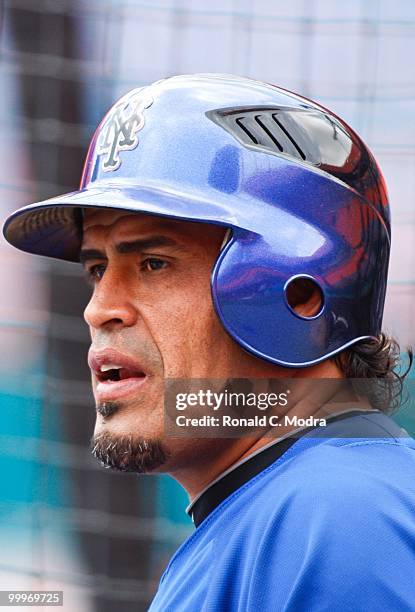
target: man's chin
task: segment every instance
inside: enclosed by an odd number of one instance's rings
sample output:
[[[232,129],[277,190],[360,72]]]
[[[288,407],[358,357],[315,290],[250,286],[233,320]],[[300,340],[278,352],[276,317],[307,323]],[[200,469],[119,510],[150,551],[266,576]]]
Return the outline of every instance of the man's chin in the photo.
[[[139,473],[148,473],[160,470],[167,461],[169,456],[167,450],[161,440],[141,438],[137,436],[112,433],[107,431],[95,434],[91,441],[91,452],[101,463],[104,467],[122,472]]]

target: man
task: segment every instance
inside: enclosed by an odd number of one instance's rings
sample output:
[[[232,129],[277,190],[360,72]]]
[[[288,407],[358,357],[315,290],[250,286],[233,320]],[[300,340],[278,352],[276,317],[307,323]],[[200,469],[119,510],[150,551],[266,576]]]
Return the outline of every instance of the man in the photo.
[[[7,220],[4,231],[8,241],[25,251],[83,263],[93,294],[84,314],[93,339],[89,356],[97,414],[92,451],[106,465],[122,471],[171,473],[187,490],[196,531],[179,549],[164,573],[151,610],[365,610],[413,610],[415,606],[414,572],[415,568],[415,442],[385,414],[384,398],[396,399],[396,345],[381,333],[390,239],[388,201],[381,173],[370,151],[344,122],[315,103],[265,83],[223,75],[198,75],[171,78],[126,94],[106,115],[91,143],[80,191],[22,208]],[[172,413],[164,409],[165,381],[173,379],[221,381],[248,380],[268,389],[287,378],[295,379],[294,400],[276,407],[278,437],[270,439],[268,426],[234,438],[221,428],[217,435],[170,435],[165,427]],[[383,396],[370,392],[360,403],[339,401],[338,385],[349,378],[372,378],[385,382]],[[317,417],[315,426],[295,428],[293,417]],[[206,413],[206,404],[199,403],[195,413]]]

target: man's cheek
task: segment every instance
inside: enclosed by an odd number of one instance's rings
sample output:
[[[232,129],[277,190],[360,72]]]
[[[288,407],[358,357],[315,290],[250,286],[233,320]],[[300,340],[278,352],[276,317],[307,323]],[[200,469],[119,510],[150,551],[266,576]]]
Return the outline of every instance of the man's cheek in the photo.
[[[178,324],[169,326],[167,329],[161,329],[160,337],[157,342],[162,356],[164,367],[164,378],[176,378],[189,376],[191,371],[191,365],[197,357],[197,353],[201,350],[195,348],[201,345],[191,328],[195,326],[191,320],[188,325],[182,327]]]

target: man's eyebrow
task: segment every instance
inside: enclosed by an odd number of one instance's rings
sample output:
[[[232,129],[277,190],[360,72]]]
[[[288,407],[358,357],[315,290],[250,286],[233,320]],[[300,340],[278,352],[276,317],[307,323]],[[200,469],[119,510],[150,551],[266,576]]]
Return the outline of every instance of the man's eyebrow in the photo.
[[[165,236],[155,236],[153,237],[139,239],[131,241],[125,241],[118,244],[115,247],[118,253],[125,254],[140,252],[150,248],[154,248],[162,246],[167,246],[179,248],[180,244],[173,239]],[[81,249],[79,258],[81,263],[84,264],[89,260],[94,259],[107,260],[107,256],[104,252],[97,249]]]
[[[163,246],[180,247],[179,243],[173,239],[165,236],[155,236],[146,238],[129,241],[122,242],[116,245],[116,249],[118,253],[122,254],[126,254],[135,252],[139,252],[143,251],[147,249]]]
[[[100,260],[104,259],[106,260],[107,258],[104,252],[97,249],[81,249],[80,253],[79,258],[81,264],[85,264],[87,260],[100,259]]]

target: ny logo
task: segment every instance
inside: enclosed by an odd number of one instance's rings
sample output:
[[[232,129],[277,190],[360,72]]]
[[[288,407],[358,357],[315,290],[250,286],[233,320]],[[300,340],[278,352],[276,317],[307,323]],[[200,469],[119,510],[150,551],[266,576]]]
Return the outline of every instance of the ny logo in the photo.
[[[137,133],[144,127],[144,109],[148,108],[153,102],[152,98],[143,96],[143,87],[132,91],[121,99],[119,103],[114,106],[101,129],[101,133],[99,137],[97,149],[97,154],[101,156],[101,164],[102,168],[105,172],[117,170],[122,163],[118,152],[126,150],[132,150],[137,146],[139,141]]]

